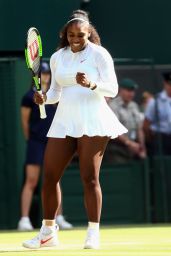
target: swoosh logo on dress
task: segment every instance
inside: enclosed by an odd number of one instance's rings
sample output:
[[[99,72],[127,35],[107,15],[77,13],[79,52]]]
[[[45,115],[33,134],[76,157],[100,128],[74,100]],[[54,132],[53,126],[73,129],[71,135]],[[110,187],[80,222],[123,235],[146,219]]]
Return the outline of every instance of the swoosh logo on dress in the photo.
[[[84,59],[80,61],[80,63],[84,62],[86,59]]]
[[[51,237],[45,240],[41,240],[41,242],[39,243],[43,244],[47,242],[53,238],[54,237]]]

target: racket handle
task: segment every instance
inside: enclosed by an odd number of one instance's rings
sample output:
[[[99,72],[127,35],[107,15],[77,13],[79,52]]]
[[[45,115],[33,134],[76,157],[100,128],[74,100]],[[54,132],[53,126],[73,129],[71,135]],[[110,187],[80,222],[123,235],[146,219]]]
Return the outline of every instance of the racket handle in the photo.
[[[40,105],[39,106],[40,114],[40,118],[43,119],[45,119],[47,117],[45,108],[45,104],[44,103]],[[38,91],[40,95],[42,95],[42,91]]]
[[[44,103],[40,105],[39,106],[40,114],[40,118],[43,119],[45,119],[47,117],[45,108],[45,104]]]

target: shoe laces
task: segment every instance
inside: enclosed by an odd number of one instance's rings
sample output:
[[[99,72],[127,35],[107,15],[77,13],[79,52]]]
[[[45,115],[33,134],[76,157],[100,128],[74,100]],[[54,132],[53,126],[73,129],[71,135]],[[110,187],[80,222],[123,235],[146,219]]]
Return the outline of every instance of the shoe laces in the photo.
[[[42,226],[39,233],[39,237],[41,238],[41,236],[47,236],[53,233],[59,229],[60,228],[56,225],[52,227]]]

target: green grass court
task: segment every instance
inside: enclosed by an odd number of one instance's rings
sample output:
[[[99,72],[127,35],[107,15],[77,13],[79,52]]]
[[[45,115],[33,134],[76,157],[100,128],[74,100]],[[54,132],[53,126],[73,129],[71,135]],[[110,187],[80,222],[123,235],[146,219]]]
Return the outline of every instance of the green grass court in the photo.
[[[52,256],[50,255],[63,256],[90,256],[88,255],[95,256],[162,256],[171,256],[171,226],[149,225],[151,226],[107,226],[101,227],[101,250],[82,250],[85,234],[85,228],[76,228],[71,231],[59,231],[60,246],[55,248],[44,248],[37,250],[32,250],[26,249],[21,246],[22,241],[31,238],[38,233],[36,232],[32,232],[0,231],[0,254],[7,256],[19,256],[23,255],[28,256],[45,255]]]

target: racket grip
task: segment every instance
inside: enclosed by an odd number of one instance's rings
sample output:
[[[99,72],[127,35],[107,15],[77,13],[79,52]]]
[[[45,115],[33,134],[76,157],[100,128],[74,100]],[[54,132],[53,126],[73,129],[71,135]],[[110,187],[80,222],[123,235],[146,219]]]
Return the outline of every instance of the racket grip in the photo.
[[[40,118],[43,119],[45,119],[47,117],[45,108],[45,104],[44,103],[40,105],[39,106],[40,114]]]
[[[40,114],[40,118],[43,119],[45,119],[47,117],[45,108],[45,104],[44,103],[40,105],[39,106]],[[40,95],[42,95],[42,91],[38,91]]]

